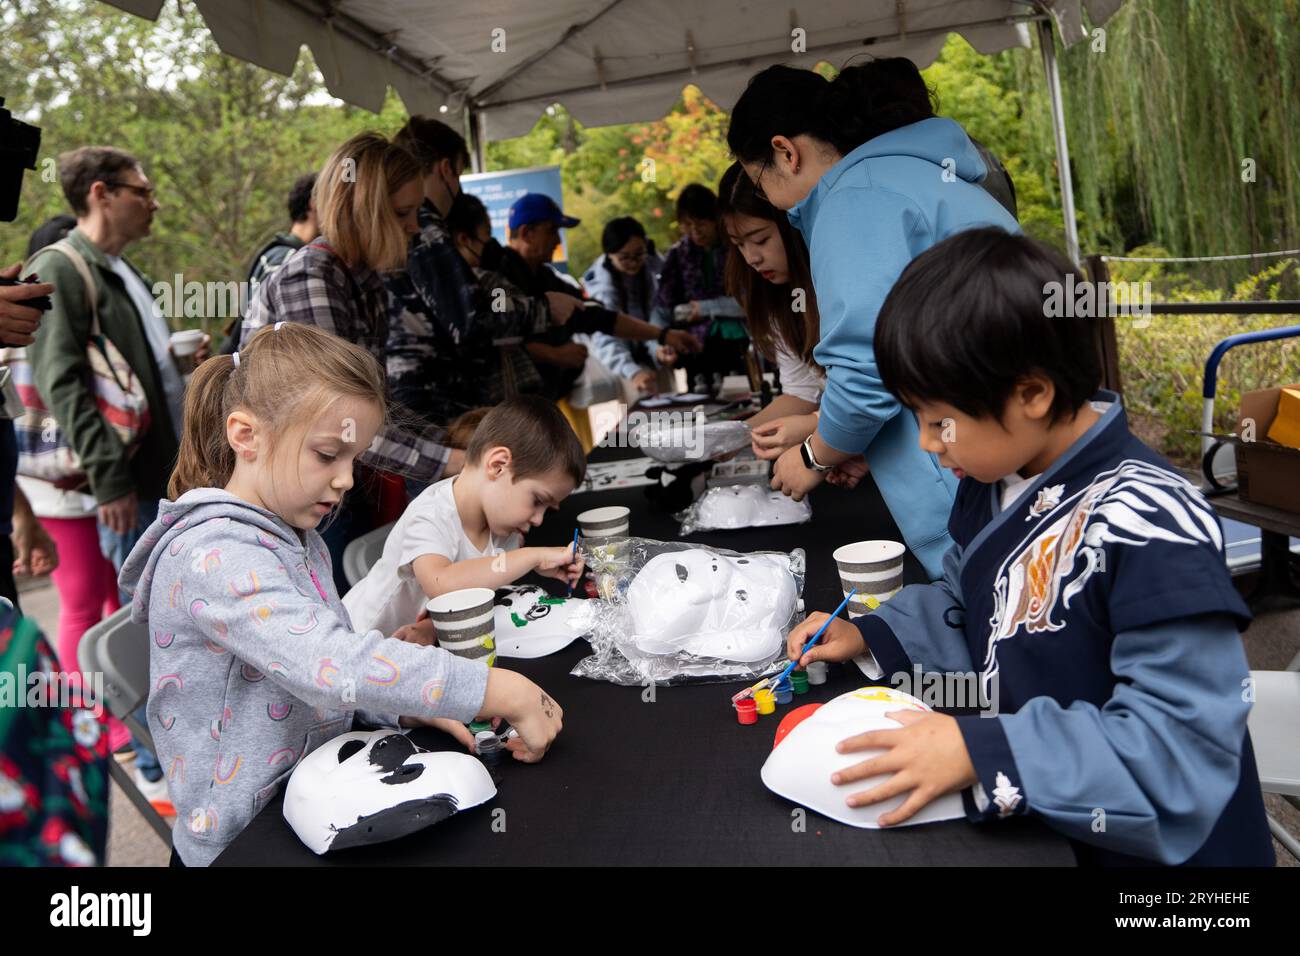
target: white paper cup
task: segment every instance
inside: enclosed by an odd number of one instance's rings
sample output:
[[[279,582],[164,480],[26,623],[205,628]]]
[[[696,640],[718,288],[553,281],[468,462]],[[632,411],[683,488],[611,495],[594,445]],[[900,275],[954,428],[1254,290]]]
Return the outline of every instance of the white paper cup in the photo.
[[[482,661],[491,666],[495,659],[494,622],[494,590],[486,588],[469,588],[450,592],[429,600],[426,606],[436,631],[439,646],[458,656]]]
[[[844,545],[832,552],[838,568],[844,596],[855,590],[856,594],[847,607],[850,619],[865,615],[898,591],[903,585],[903,558],[907,548],[903,543],[887,540],[867,540]]]
[[[578,515],[577,519],[582,537],[596,543],[603,542],[613,538],[622,538],[628,535],[630,527],[630,509],[625,506],[607,506],[586,511]]]
[[[194,355],[202,345],[206,336],[204,332],[197,330],[185,330],[173,333],[170,337],[171,350],[174,362],[182,375],[191,375],[196,366],[194,359]]]

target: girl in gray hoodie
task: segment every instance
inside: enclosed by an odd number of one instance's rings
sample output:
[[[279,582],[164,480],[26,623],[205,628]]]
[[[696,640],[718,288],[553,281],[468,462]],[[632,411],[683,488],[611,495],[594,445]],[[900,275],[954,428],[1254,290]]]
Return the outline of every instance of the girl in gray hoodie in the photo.
[[[212,358],[198,368],[186,394],[182,448],[157,520],[135,547],[121,573],[120,585],[133,594],[132,620],[147,624],[151,636],[148,722],[178,815],[173,844],[184,865],[208,865],[270,801],[300,759],[327,740],[352,729],[354,720],[378,726],[438,725],[464,739],[464,722],[477,718],[507,718],[520,734],[509,745],[516,760],[539,761],[561,728],[562,711],[553,699],[522,675],[452,655],[441,648],[355,630],[333,584],[330,555],[316,528],[351,488],[353,460],[368,448],[385,419],[385,380],[379,365],[364,349],[312,326],[282,323],[258,331],[240,353]]]

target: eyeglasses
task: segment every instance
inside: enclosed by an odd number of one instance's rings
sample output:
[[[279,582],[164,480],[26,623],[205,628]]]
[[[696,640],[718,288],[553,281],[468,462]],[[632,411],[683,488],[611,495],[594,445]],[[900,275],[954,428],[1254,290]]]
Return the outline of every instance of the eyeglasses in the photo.
[[[640,252],[623,254],[614,254],[613,257],[617,262],[627,265],[632,265],[644,261],[648,255],[648,250],[644,250]]]
[[[130,190],[143,199],[148,201],[153,199],[156,192],[156,188],[152,186],[142,186],[116,181],[108,181],[105,185],[116,188],[122,188]]]
[[[769,159],[764,159],[763,163],[758,173],[753,179],[754,189],[756,196],[763,201],[771,203],[762,187],[761,182],[763,175],[768,167],[769,163]]]

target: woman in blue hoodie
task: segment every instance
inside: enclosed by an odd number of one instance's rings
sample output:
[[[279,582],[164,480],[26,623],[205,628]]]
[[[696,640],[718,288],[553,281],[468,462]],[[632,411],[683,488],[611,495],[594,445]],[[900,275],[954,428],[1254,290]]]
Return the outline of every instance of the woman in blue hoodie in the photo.
[[[817,430],[799,447],[789,449],[774,465],[772,485],[799,500],[821,482],[832,467],[862,454],[908,546],[933,580],[942,575],[942,556],[951,544],[946,527],[957,481],[919,448],[917,422],[882,385],[873,351],[874,326],[881,304],[907,263],[930,246],[957,232],[990,224],[1019,232],[1015,218],[981,185],[989,169],[978,148],[955,121],[934,116],[929,94],[914,63],[897,57],[846,67],[833,82],[811,71],[775,65],[754,76],[732,112],[727,143],[757,188],[778,208],[784,209],[809,246],[813,282],[820,314],[820,339],[813,358],[827,372]]]

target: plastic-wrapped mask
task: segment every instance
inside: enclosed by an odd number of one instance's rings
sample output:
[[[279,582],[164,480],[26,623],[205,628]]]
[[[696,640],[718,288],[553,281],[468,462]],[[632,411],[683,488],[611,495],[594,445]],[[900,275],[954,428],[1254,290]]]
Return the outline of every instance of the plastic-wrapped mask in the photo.
[[[581,628],[570,626],[570,622],[580,608],[578,600],[552,597],[542,588],[531,584],[498,589],[496,593],[495,619],[494,623],[496,648],[498,657],[530,659],[545,656],[563,649],[582,633]]]
[[[648,561],[629,586],[626,597],[633,625],[632,644],[643,653],[657,655],[683,652],[694,656],[744,662],[762,661],[779,651],[797,599],[796,584],[787,558],[762,553],[736,559],[699,548],[661,554]]]
[[[889,687],[865,687],[845,694],[823,705],[810,705],[791,712],[778,730],[776,745],[761,769],[761,780],[773,792],[832,819],[860,828],[879,828],[877,818],[903,804],[909,792],[870,806],[850,807],[845,802],[850,794],[869,790],[885,782],[892,775],[885,773],[837,787],[830,782],[831,774],[883,753],[879,748],[842,754],[835,749],[840,740],[872,730],[897,729],[903,725],[883,715],[897,710],[932,710],[918,699]],[[930,803],[902,825],[910,825],[964,817],[961,794],[952,792]]]
[[[806,499],[798,502],[780,492],[750,484],[709,488],[695,505],[695,527],[702,529],[732,529],[792,524],[808,521],[811,516],[811,509]]]
[[[403,733],[388,728],[369,732],[349,732],[332,739],[305,757],[291,773],[285,794],[283,816],[306,846],[318,853],[383,842],[404,836],[491,799],[497,791],[488,771],[478,759],[464,752],[423,752]]]

